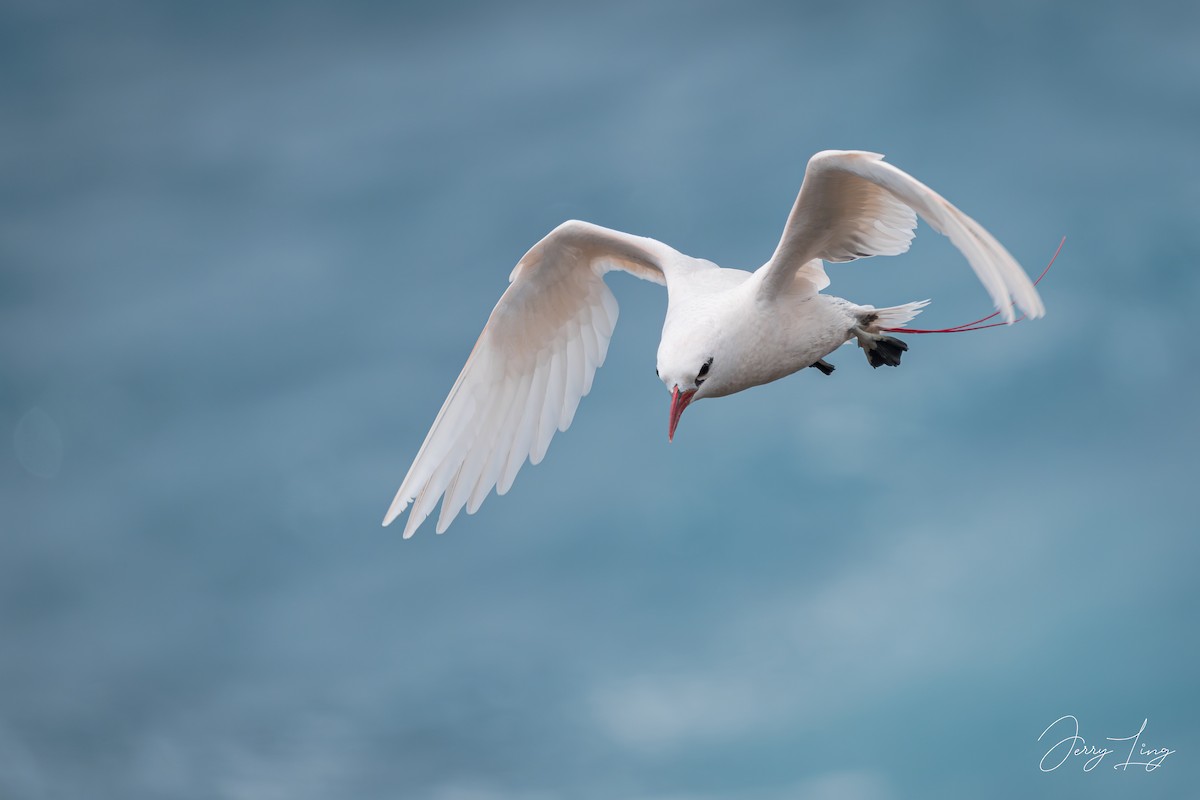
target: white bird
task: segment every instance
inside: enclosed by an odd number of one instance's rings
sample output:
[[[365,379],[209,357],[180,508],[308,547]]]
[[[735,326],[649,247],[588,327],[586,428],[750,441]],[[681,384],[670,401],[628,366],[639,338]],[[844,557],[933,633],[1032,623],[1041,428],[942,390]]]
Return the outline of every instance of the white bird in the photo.
[[[779,243],[769,261],[754,272],[723,268],[709,261],[689,257],[658,241],[572,220],[559,225],[522,257],[383,519],[385,527],[413,503],[403,536],[409,538],[443,497],[437,532],[443,532],[464,507],[474,514],[493,487],[505,495],[525,460],[540,463],[556,430],[566,431],[605,356],[618,314],[617,303],[602,276],[619,269],[668,288],[668,306],[657,358],[657,373],[670,394],[669,439],[687,405],[770,382],[811,366],[829,374],[833,369],[823,357],[855,337],[872,366],[898,365],[906,344],[882,332],[910,321],[928,301],[879,309],[820,293],[829,283],[822,263],[907,252],[919,216],[958,246],[1006,322],[1014,322],[1013,303],[1030,319],[1045,314],[1034,284],[1006,249],[980,225],[927,186],[868,151],[824,151],[812,156]]]

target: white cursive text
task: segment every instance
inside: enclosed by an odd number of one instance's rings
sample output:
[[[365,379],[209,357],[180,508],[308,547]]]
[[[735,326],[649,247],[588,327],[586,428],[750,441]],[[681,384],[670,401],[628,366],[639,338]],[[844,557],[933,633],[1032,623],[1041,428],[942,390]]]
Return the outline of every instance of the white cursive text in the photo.
[[[1049,725],[1038,738],[1041,742],[1059,723],[1065,723],[1064,729],[1071,734],[1058,741],[1046,751],[1039,763],[1039,769],[1044,772],[1054,771],[1063,765],[1070,757],[1087,756],[1082,768],[1084,772],[1091,772],[1107,756],[1117,751],[1106,746],[1089,745],[1084,737],[1080,735],[1079,720],[1073,715],[1064,715]],[[1158,769],[1167,757],[1177,752],[1166,747],[1150,748],[1140,742],[1148,724],[1148,718],[1144,720],[1136,734],[1125,737],[1106,737],[1107,742],[1130,742],[1128,754],[1124,761],[1114,765],[1114,769],[1125,771],[1130,767],[1143,767],[1147,773]],[[1057,762],[1047,767],[1047,762],[1057,753],[1061,756]]]

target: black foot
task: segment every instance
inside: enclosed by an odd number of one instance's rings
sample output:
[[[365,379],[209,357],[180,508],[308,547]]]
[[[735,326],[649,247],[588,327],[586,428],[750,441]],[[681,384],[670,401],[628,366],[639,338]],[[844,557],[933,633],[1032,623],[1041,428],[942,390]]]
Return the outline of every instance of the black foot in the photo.
[[[900,365],[902,354],[909,349],[907,344],[900,340],[889,336],[883,336],[870,342],[870,346],[864,346],[860,340],[869,362],[874,369],[884,365],[895,367]]]
[[[830,375],[835,371],[835,366],[825,361],[824,359],[821,359],[810,365],[810,368],[815,368],[821,371],[825,375]]]

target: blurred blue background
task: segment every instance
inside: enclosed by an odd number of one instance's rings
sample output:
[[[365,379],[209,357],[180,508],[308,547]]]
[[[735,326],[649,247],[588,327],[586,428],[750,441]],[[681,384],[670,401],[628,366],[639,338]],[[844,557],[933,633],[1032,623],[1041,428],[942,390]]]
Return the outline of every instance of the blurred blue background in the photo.
[[[904,798],[1180,798],[1200,785],[1197,494],[1196,307],[1200,297],[1200,10],[1196,3],[1036,2],[487,4],[8,1],[0,18],[0,790],[2,798],[429,798],[433,800]],[[623,310],[608,360],[571,429],[513,488],[438,538],[429,523],[408,543],[378,523],[519,255],[570,216],[661,239],[686,253],[750,269],[769,257],[811,154],[826,147],[879,150],[982,222],[1036,275],[1065,234],[1069,242],[1043,287],[1047,319],[964,336],[912,336],[903,368],[872,371],[853,347],[835,353],[833,378],[813,371],[687,412],[673,446],[666,443],[668,397],[653,373],[665,293],[622,274],[610,278]],[[988,313],[988,299],[952,246],[923,226],[909,255],[830,267],[834,293],[877,306],[933,297],[925,326],[954,325]],[[1148,717],[1143,743],[1177,750],[1157,772],[1082,769],[1081,758],[1042,774],[1039,733],[1062,714],[1076,714],[1089,744],[1134,733]]]

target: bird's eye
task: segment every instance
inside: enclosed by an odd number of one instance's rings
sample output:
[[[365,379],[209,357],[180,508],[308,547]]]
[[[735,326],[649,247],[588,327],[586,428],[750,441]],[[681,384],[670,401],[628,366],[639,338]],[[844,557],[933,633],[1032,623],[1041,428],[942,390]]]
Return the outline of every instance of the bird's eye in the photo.
[[[713,358],[709,358],[702,366],[699,371],[697,378],[697,383],[701,383],[707,375],[711,366]]]
[[[661,377],[659,373],[659,370],[656,368],[655,372],[657,377]]]

